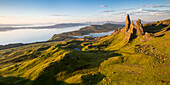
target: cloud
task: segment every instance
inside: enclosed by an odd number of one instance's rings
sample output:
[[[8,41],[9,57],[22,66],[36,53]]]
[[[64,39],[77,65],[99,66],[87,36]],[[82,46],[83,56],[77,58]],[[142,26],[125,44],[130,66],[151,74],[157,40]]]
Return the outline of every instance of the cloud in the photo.
[[[170,6],[170,4],[163,5],[157,4],[152,4],[150,5],[142,5],[138,7],[134,8],[121,9],[115,10],[107,10],[99,12],[102,13],[114,12],[127,11],[128,11],[140,8],[159,8],[164,7],[169,8]]]
[[[17,16],[0,16],[2,18],[15,18]]]
[[[108,7],[108,5],[100,5],[97,7]]]
[[[136,8],[126,8],[128,9],[123,9],[115,10],[111,10],[101,11],[101,13],[114,12],[123,11],[132,10]]]
[[[168,10],[161,10],[147,9],[137,9],[137,10],[126,12],[121,12],[111,14],[113,15],[123,15],[127,14],[134,15],[144,15],[142,16],[147,15],[157,15],[155,16],[164,15],[169,15],[170,13],[170,11]]]
[[[101,13],[113,12],[117,11],[115,10],[107,10],[105,11],[101,11]]]
[[[1,17],[7,17],[5,16],[0,16]]]
[[[160,10],[146,9],[140,9],[130,12],[126,12],[132,15],[152,15],[165,14],[169,14],[170,12],[169,10]]]
[[[170,7],[170,4],[164,5],[154,4],[156,5],[150,4],[152,5],[142,5],[141,7],[153,8],[157,8],[166,7]]]
[[[47,16],[71,16],[69,15],[62,15],[51,14],[49,15]]]
[[[126,12],[117,12],[119,13],[114,13],[114,15],[124,15],[128,13]]]

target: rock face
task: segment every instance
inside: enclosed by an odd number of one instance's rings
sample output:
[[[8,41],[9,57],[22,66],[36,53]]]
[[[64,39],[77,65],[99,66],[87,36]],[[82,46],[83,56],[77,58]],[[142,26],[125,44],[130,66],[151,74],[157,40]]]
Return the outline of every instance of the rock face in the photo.
[[[127,14],[126,18],[126,22],[125,26],[126,32],[127,32],[129,28],[131,23],[130,20],[129,14]]]
[[[148,33],[146,32],[142,39],[139,40],[142,42],[147,42],[145,41],[151,40],[153,35],[150,33]]]
[[[122,34],[127,34],[125,33],[129,30],[130,26],[130,23],[131,25],[129,14],[127,14],[126,17],[126,22],[125,26],[122,30]]]
[[[129,27],[128,34],[130,35],[130,39],[133,39],[137,37],[136,32],[135,25],[134,27],[133,20],[131,24],[130,25],[130,29]]]
[[[134,27],[133,20],[130,25],[130,27],[128,31],[128,33],[133,33]]]
[[[140,19],[139,18],[135,24],[136,34],[139,35],[144,35],[143,26]]]
[[[134,35],[144,35],[143,26],[143,24],[142,24],[140,19],[137,20],[134,26],[133,21],[131,22],[133,23],[131,23],[129,15],[127,14],[126,18],[126,22],[125,26],[122,30],[123,33],[128,33],[126,32],[130,33],[128,32],[132,33],[132,32],[136,34]]]
[[[133,20],[131,23],[129,15],[127,14],[126,18],[126,22],[125,27],[121,30],[122,34],[126,35],[125,36],[124,39],[126,40],[130,40],[136,38],[137,36],[144,35],[143,26],[140,19],[139,18],[135,24],[134,26]]]

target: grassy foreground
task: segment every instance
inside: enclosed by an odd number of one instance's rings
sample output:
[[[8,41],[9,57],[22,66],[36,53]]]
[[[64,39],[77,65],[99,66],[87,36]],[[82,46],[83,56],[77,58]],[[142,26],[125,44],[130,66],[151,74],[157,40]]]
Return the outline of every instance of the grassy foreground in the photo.
[[[143,84],[150,85],[166,85],[170,84],[170,38],[169,24],[170,20],[165,20],[167,21],[158,22],[151,24],[146,24],[143,28],[145,32],[145,35],[141,35],[136,37],[132,39],[126,38],[126,35],[121,32],[121,29],[119,29],[112,34],[108,36],[97,41],[78,41],[74,40],[58,42],[51,42],[32,44],[8,49],[0,50],[0,85],[71,85],[118,85],[139,85]],[[82,51],[73,50],[75,48],[80,48]]]

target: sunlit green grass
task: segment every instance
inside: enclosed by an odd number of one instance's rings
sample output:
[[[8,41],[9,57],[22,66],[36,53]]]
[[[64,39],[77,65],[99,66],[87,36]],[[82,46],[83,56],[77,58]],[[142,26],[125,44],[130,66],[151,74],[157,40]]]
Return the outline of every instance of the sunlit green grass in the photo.
[[[133,40],[123,39],[126,35],[119,33],[115,35],[110,35],[100,40],[96,41],[79,41],[73,40],[58,42],[51,42],[41,43],[26,45],[18,47],[0,50],[0,84],[3,85],[11,84],[18,85],[71,85],[69,84],[76,85],[97,85],[95,84],[102,85],[139,85],[143,84],[150,85],[168,85],[170,81],[170,75],[169,77],[170,70],[169,66],[170,46],[170,32],[161,30],[169,28],[161,25],[154,22],[154,28],[149,25],[144,26],[145,31],[152,33],[163,33],[163,36],[151,36],[147,41],[142,41],[143,37],[147,35],[139,36]],[[82,51],[73,50],[75,48],[80,48]],[[147,30],[151,28],[156,31]]]

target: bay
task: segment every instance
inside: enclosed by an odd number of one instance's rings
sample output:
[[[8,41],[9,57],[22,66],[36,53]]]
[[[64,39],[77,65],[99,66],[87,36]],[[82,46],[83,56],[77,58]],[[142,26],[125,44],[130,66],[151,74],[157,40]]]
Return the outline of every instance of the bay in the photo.
[[[28,43],[37,42],[46,41],[50,39],[54,34],[57,34],[65,32],[74,31],[79,29],[83,27],[86,27],[87,25],[83,26],[70,27],[64,28],[54,28],[54,29],[52,28],[48,29],[50,28],[43,29],[45,28],[41,29],[20,29],[8,31],[0,31],[0,45],[12,44],[17,43]]]
[[[105,35],[109,35],[114,32],[114,30],[112,31],[105,32],[97,33],[90,33],[86,35],[80,36],[72,36],[78,38],[82,38],[86,36],[97,37],[104,36]]]

